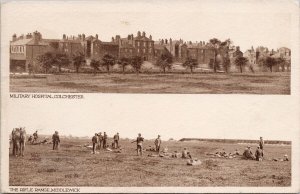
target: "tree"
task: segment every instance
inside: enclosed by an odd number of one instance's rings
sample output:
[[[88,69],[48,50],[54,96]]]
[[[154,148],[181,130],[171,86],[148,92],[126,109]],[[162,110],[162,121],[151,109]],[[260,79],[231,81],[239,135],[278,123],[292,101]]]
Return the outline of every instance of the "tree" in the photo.
[[[68,66],[70,63],[70,61],[67,55],[63,53],[56,53],[54,56],[54,65],[57,65],[59,70],[59,73],[61,73],[61,68],[65,66]]]
[[[133,67],[137,74],[139,74],[143,61],[141,57],[139,56],[135,56],[131,58],[131,66]]]
[[[240,73],[242,73],[243,66],[244,66],[248,63],[248,59],[244,57],[240,56],[236,58],[235,61],[236,67],[237,65],[240,69]]]
[[[73,60],[72,58],[74,66],[76,69],[76,73],[79,73],[79,70],[82,64],[86,63],[85,57],[83,53],[81,52],[77,52],[77,53],[73,55]]]
[[[94,59],[92,59],[90,63],[90,66],[93,67],[94,71],[94,74],[98,73],[96,72],[99,71],[100,64],[100,60]]]
[[[193,59],[189,57],[190,58],[185,59],[187,60],[182,64],[184,67],[191,69],[190,70],[192,74],[195,67],[196,68],[198,65],[198,63],[196,59]]]
[[[277,65],[278,63],[278,62],[275,57],[274,59],[273,57],[267,56],[268,57],[261,58],[259,61],[259,63],[266,67],[270,69],[270,72],[274,71],[273,70],[273,66]]]
[[[287,66],[287,63],[285,59],[281,57],[277,57],[279,58],[276,58],[276,64],[280,66],[281,66],[282,71],[285,71],[285,66]]]
[[[114,56],[113,56],[109,54],[105,54],[102,59],[102,62],[104,62],[100,64],[105,67],[106,67],[108,73],[110,73],[110,66],[113,66],[115,64],[115,60]]]
[[[122,67],[122,72],[124,75],[125,71],[126,66],[130,65],[130,59],[126,57],[122,57],[118,62],[118,65],[119,63]]]
[[[46,53],[39,55],[36,57],[36,60],[41,66],[45,71],[45,73],[48,73],[48,70],[51,68],[55,61],[52,53],[50,52],[46,52]]]
[[[164,74],[166,72],[166,68],[171,69],[172,63],[173,63],[173,59],[172,55],[168,52],[165,52],[165,54],[164,52],[156,62],[155,65],[159,67],[163,70]]]
[[[230,60],[229,51],[233,49],[231,48],[233,43],[232,40],[228,39],[224,40],[226,41],[220,43],[220,46],[219,50],[222,50],[220,52],[223,59],[223,65],[226,73],[228,73],[230,66]]]
[[[216,74],[216,72],[218,67],[217,58],[218,52],[219,54],[218,50],[220,46],[221,42],[219,39],[215,38],[211,39],[209,41],[213,47],[214,49],[215,54],[214,58],[213,69]]]

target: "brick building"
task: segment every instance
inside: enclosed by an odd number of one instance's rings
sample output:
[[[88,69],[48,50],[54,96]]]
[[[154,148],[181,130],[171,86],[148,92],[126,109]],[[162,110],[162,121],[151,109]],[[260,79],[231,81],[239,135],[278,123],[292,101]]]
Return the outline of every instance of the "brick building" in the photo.
[[[49,51],[53,51],[58,50],[59,40],[53,39],[42,39],[42,34],[36,31],[35,32],[25,35],[27,36],[22,35],[18,37],[14,34],[10,43],[10,70],[11,72],[20,71],[28,71],[28,65],[30,64],[33,66],[37,65],[36,64],[35,59],[37,56]]]
[[[122,38],[118,35],[114,38],[113,36],[112,41],[118,44],[119,46],[119,56],[122,57],[140,56],[145,61],[150,61],[154,59],[154,40],[153,42],[151,34],[148,39],[145,32],[142,32],[142,34],[139,30],[136,37],[134,37],[132,33],[130,36],[129,34],[127,38]]]

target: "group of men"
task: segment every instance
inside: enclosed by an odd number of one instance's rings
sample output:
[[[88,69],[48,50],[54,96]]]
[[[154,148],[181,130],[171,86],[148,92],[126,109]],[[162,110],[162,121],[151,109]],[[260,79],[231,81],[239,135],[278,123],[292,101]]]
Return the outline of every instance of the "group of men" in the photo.
[[[256,149],[255,154],[252,153],[250,145],[249,147],[248,145],[243,154],[243,155],[245,159],[249,159],[253,160],[262,161],[264,156],[264,141],[262,137],[260,137],[259,144]]]
[[[100,131],[99,133],[95,133],[95,134],[92,138],[93,149],[93,153],[95,154],[95,150],[98,149],[100,150],[102,146],[103,150],[104,149],[108,147],[108,136],[105,131],[102,136],[102,134]],[[113,137],[112,148],[116,149],[120,147],[119,145],[119,141],[120,137],[119,138],[119,133],[116,133]]]

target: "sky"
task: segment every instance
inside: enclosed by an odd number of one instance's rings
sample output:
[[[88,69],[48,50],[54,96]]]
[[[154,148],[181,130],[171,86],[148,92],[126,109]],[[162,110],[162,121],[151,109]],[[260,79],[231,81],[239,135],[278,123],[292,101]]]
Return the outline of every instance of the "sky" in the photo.
[[[257,139],[262,135],[265,139],[286,140],[296,140],[299,136],[299,108],[299,96],[294,94],[299,88],[297,77],[292,76],[291,95],[211,95],[121,94],[84,94],[84,99],[79,100],[49,99],[9,99],[3,108],[6,118],[2,120],[4,128],[11,129],[15,127],[25,126],[29,134],[37,130],[42,134],[51,134],[57,129],[61,135],[86,136],[91,136],[96,132],[107,132],[109,136],[119,132],[121,137],[135,138],[139,132],[147,139],[151,139],[160,134],[163,140],[171,138],[179,139],[184,137],[205,138]],[[287,47],[293,46],[291,40],[291,11],[298,14],[298,7],[291,1],[268,1],[264,0],[242,1],[222,1],[218,0],[188,1],[138,1],[134,0],[129,3],[125,1],[119,1],[57,2],[15,2],[3,4],[1,9],[1,29],[2,37],[10,37],[13,33],[24,34],[37,30],[46,38],[61,38],[62,34],[75,35],[82,33],[95,35],[97,33],[100,39],[108,41],[114,35],[118,34],[124,37],[139,30],[152,35],[153,39],[168,38],[196,41],[206,41],[213,37],[223,40],[229,38],[244,51],[252,46],[264,45],[270,48]]]
[[[28,33],[37,30],[41,32],[44,38],[61,38],[62,34],[73,35],[83,34],[92,35],[98,34],[100,39],[104,41],[110,41],[112,36],[119,35],[126,38],[128,34],[135,34],[139,31],[145,31],[147,35],[152,35],[153,39],[157,40],[163,38],[182,39],[186,41],[206,41],[215,37],[221,40],[232,39],[235,45],[240,45],[242,52],[252,47],[263,46],[276,49],[283,46],[290,47],[291,9],[295,7],[294,1],[254,1],[238,1],[204,0],[200,1],[192,0],[183,1],[177,0],[171,1],[139,1],[135,0],[131,1],[88,1],[66,2],[53,1],[39,2],[35,1],[29,2],[11,2],[2,5],[2,16],[5,30],[9,36],[15,33],[18,35]]]

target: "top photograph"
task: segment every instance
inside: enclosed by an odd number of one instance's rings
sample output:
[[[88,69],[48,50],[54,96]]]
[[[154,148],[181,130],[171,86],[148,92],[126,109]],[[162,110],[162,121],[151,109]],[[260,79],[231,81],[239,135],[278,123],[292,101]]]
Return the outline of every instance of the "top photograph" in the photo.
[[[6,15],[18,14],[23,17],[11,17],[4,26],[9,24],[9,84],[10,92],[57,93],[96,93],[185,94],[230,94],[289,95],[291,91],[291,18],[289,13],[280,13],[273,11],[260,12],[255,10],[242,12],[236,8],[216,7],[214,12],[204,11],[203,7],[196,9],[180,9],[175,0],[174,5],[159,4],[155,6],[151,4],[143,3],[139,10],[130,10],[131,2],[122,10],[122,3],[112,3],[108,6],[117,6],[113,11],[102,11],[105,6],[90,4],[59,4],[51,3],[49,8],[41,5],[39,11],[30,5],[19,3],[12,4],[5,10],[10,10]],[[209,10],[212,5],[205,3]]]

